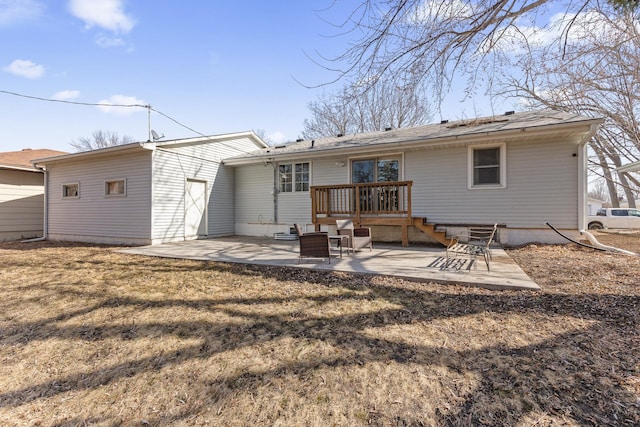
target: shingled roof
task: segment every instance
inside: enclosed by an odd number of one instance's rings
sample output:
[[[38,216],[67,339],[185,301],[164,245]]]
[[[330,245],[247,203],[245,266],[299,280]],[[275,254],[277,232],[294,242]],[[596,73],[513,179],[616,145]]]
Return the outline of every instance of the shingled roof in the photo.
[[[20,151],[0,152],[0,168],[21,169],[35,169],[30,160],[41,158],[67,154],[66,152],[47,149],[24,149]]]
[[[415,144],[426,145],[440,143],[444,141],[462,141],[485,135],[496,136],[522,130],[547,129],[556,126],[585,124],[586,125],[602,123],[602,119],[592,118],[570,113],[547,109],[541,110],[515,113],[510,112],[503,115],[455,121],[444,121],[435,124],[350,135],[341,135],[310,140],[300,140],[290,143],[262,149],[251,153],[233,157],[225,160],[227,164],[240,164],[252,162],[267,158],[291,157],[295,155],[314,156],[353,150],[379,149],[395,147],[406,144]]]

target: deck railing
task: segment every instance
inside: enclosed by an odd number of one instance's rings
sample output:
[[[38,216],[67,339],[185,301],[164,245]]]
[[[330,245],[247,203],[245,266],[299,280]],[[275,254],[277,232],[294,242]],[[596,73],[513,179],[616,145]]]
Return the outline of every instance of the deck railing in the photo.
[[[310,190],[312,201],[312,216],[314,224],[326,222],[319,219],[333,217],[347,217],[354,218],[356,223],[361,223],[361,217],[411,217],[411,191],[412,181],[399,181],[397,182],[385,182],[316,186],[312,186]]]

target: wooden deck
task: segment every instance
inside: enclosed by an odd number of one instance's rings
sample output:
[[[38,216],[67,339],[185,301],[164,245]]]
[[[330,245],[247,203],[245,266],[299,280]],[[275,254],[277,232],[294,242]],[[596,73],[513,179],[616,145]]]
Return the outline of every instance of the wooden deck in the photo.
[[[310,187],[310,193],[312,200],[312,221],[318,232],[321,225],[335,225],[337,219],[350,219],[358,226],[372,226],[379,225],[400,226],[402,231],[402,246],[408,246],[408,226],[414,226],[446,246],[449,242],[444,233],[435,229],[435,224],[427,224],[423,218],[416,218],[412,216],[411,205],[411,195],[412,181],[398,181],[396,182],[385,182],[315,186]]]

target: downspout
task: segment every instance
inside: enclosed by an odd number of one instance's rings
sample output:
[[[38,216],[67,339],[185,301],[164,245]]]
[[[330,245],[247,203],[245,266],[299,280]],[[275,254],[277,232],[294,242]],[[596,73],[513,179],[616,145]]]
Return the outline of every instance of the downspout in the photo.
[[[577,221],[578,225],[578,229],[581,233],[584,231],[586,222],[586,206],[587,202],[586,197],[588,184],[587,163],[587,145],[598,129],[600,124],[599,123],[590,125],[590,130],[578,144],[578,216]]]
[[[273,176],[273,187],[272,191],[273,197],[273,218],[274,225],[278,225],[278,195],[279,189],[277,185],[278,181],[278,169],[276,166],[275,162],[268,162],[273,167],[274,171]]]
[[[604,245],[598,241],[590,232],[586,231],[586,197],[588,181],[587,172],[587,144],[592,137],[597,131],[599,124],[593,124],[589,133],[583,139],[579,145],[578,157],[579,167],[578,196],[578,229],[581,235],[585,236],[593,246],[599,249],[621,253],[628,255],[636,255],[635,253],[610,246]]]

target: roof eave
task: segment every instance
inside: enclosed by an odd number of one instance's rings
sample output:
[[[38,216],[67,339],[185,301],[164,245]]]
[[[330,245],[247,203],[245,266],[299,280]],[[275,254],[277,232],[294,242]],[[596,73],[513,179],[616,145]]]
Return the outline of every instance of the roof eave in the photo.
[[[0,164],[0,169],[13,170],[23,171],[41,173],[42,171],[34,167],[21,166],[2,164]]]
[[[284,153],[271,152],[248,157],[226,159],[223,163],[230,166],[237,166],[260,163],[267,161],[296,159],[302,157],[328,157],[337,154],[347,154],[378,151],[387,151],[399,148],[409,148],[422,146],[427,142],[429,147],[438,147],[461,144],[470,144],[484,140],[489,136],[496,138],[507,138],[524,133],[542,136],[562,130],[584,127],[586,133],[592,132],[592,126],[602,124],[605,120],[599,118],[537,126],[526,126],[514,129],[483,131],[458,135],[429,137],[422,139],[413,139],[405,141],[393,141],[375,144],[369,146],[365,145],[354,147],[347,147],[333,146],[325,148],[320,147],[310,148],[294,152]]]
[[[93,150],[50,157],[31,160],[31,163],[35,166],[55,163],[94,156],[98,156],[109,155],[115,152],[134,150],[151,150],[155,149],[155,143],[150,143],[142,142],[140,143],[133,143]]]
[[[632,172],[640,171],[640,161],[636,162],[634,162],[620,167],[615,170],[619,173]]]

